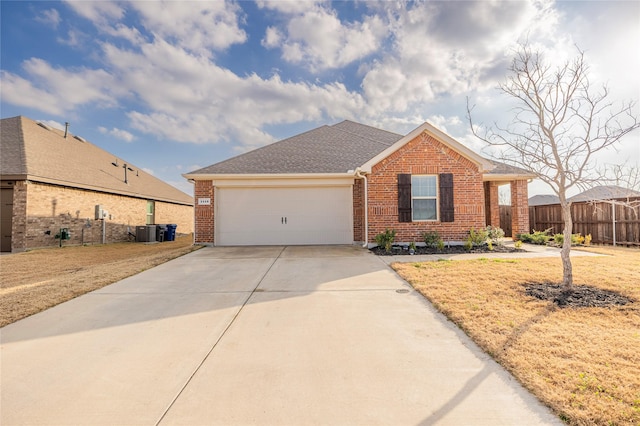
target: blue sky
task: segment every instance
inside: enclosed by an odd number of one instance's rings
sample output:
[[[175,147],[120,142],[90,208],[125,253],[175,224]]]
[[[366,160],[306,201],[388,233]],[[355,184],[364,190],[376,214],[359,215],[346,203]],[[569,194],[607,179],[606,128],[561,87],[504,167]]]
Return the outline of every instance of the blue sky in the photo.
[[[467,95],[476,104],[475,121],[489,123],[507,118],[510,105],[495,87],[504,80],[515,43],[525,37],[556,62],[576,55],[575,45],[586,52],[594,83],[607,82],[613,102],[640,99],[640,1],[584,1],[559,2],[547,1],[354,2],[259,1],[167,1],[1,2],[1,117],[22,115],[60,127],[68,120],[70,131],[191,194],[193,189],[181,174],[221,161],[234,155],[316,127],[348,119],[405,134],[427,120],[474,150],[486,153],[486,148],[471,135],[465,117]],[[625,137],[618,150],[599,156],[600,163],[640,163],[640,131]],[[540,184],[531,184],[530,194],[551,192]]]

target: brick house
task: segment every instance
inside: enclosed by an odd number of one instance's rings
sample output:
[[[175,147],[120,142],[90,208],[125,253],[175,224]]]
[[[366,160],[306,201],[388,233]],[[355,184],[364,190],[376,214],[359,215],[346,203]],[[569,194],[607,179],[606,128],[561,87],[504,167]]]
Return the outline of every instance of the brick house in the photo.
[[[424,231],[437,231],[445,241],[458,242],[465,240],[470,229],[489,225],[499,226],[498,186],[511,184],[512,224],[515,233],[528,232],[527,183],[533,176],[522,170],[483,158],[428,123],[423,124],[405,136],[350,121],[324,126],[183,175],[194,182],[195,200],[195,243],[225,245],[346,244],[358,243],[374,245],[375,236],[387,228],[397,230],[396,242],[419,242]]]
[[[193,233],[193,198],[120,158],[101,149],[78,136],[55,129],[22,116],[0,120],[1,146],[1,161],[0,165],[1,193],[2,251],[20,252],[27,249],[59,245],[59,240],[55,238],[62,228],[70,229],[70,238],[64,245],[90,244],[106,242],[130,241],[138,225],[161,223],[177,224],[177,233]],[[100,206],[107,212],[103,219],[96,219],[96,206]]]

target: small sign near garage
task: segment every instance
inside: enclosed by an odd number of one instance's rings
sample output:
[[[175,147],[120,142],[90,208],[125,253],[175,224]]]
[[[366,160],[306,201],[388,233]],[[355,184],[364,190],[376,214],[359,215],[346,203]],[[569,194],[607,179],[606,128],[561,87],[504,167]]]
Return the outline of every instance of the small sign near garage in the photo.
[[[198,198],[198,205],[211,205],[211,199],[209,198]]]

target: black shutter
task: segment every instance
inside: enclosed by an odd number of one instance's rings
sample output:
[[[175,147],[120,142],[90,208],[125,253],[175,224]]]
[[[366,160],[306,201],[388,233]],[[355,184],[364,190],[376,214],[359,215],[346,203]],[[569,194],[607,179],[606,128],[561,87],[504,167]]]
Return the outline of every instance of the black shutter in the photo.
[[[449,173],[444,173],[439,175],[440,220],[442,222],[454,222],[454,207],[453,174]]]
[[[412,222],[411,190],[411,174],[398,174],[398,222]]]

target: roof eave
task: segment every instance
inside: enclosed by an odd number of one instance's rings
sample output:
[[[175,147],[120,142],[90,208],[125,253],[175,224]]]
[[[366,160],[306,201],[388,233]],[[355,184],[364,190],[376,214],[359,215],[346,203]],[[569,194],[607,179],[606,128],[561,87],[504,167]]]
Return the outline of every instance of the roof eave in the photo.
[[[350,172],[336,173],[271,173],[235,174],[224,174],[188,173],[182,174],[183,177],[190,180],[212,180],[239,179],[243,180],[248,179],[313,179],[336,178],[353,178],[355,171],[348,171]]]
[[[502,182],[508,182],[516,180],[527,180],[534,179],[538,176],[531,174],[500,174],[485,173],[483,176],[483,181]]]
[[[386,158],[423,133],[427,133],[434,137],[462,155],[477,165],[482,172],[491,170],[495,167],[490,161],[477,154],[448,135],[426,122],[425,122],[398,141],[364,164],[359,168],[366,173],[370,173],[373,167],[381,161]]]
[[[132,191],[127,191],[115,190],[96,186],[63,181],[44,177],[30,175],[26,175],[22,180],[26,180],[30,181],[79,189],[94,191],[103,193],[127,196],[135,198],[142,199],[164,202],[189,206],[196,204],[192,201],[181,200],[170,198],[137,193]],[[186,196],[191,197],[191,196],[185,193]]]

